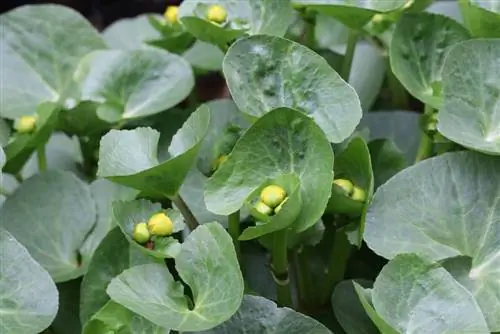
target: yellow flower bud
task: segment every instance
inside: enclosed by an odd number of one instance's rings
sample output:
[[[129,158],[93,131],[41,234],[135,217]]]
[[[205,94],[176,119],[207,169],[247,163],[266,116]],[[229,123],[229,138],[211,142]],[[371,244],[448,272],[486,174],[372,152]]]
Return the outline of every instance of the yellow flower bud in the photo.
[[[264,203],[260,201],[258,201],[255,205],[256,210],[261,213],[265,215],[271,215],[273,210],[271,210],[273,209]]]
[[[217,5],[213,5],[208,8],[208,10],[206,16],[209,21],[216,23],[222,23],[226,20],[227,16],[227,13],[223,6]]]
[[[356,201],[363,202],[365,201],[366,197],[365,191],[362,189],[356,186],[355,186],[352,193],[351,198]]]
[[[176,23],[178,19],[178,6],[168,6],[164,14],[164,16],[169,23],[172,24]]]
[[[227,155],[223,155],[225,154],[221,155],[220,155],[215,161],[212,168],[212,171],[216,171],[228,158]]]
[[[150,234],[146,223],[142,222],[143,223],[138,223],[135,227],[133,233],[133,239],[137,242],[141,244],[145,243],[149,240],[150,236]]]
[[[341,188],[344,192],[346,196],[350,196],[352,194],[354,187],[353,183],[349,180],[343,179],[337,179],[333,181],[333,183]]]
[[[162,212],[154,215],[149,219],[148,224],[149,231],[154,235],[161,236],[167,236],[173,233],[173,227],[174,229],[173,223],[169,217]]]
[[[285,198],[287,195],[284,189],[279,186],[275,185],[271,185],[266,187],[261,191],[260,196],[261,201],[268,206],[272,208],[278,207],[277,206],[281,203],[282,203]]]
[[[286,197],[275,209],[274,211],[276,215],[277,214],[281,211],[281,210],[284,204],[288,199],[288,197]]]
[[[27,133],[31,132],[35,129],[37,118],[36,116],[23,116],[16,120],[14,127],[18,132],[23,133]]]

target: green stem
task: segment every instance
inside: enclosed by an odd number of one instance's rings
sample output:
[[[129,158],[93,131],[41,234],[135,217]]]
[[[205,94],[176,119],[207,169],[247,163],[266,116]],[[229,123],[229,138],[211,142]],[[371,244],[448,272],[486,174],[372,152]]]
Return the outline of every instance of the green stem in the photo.
[[[352,63],[354,55],[359,34],[358,30],[350,29],[347,44],[347,46],[341,69],[341,76],[347,83],[349,80],[350,73],[351,71]]]
[[[396,108],[405,110],[409,110],[409,97],[407,91],[393,72],[390,64],[389,57],[387,57],[387,67],[386,71],[387,79],[387,83],[390,91],[390,95],[392,99],[392,105]]]
[[[305,249],[302,247],[295,251],[293,260],[296,274],[299,299],[299,301],[303,306],[307,306],[311,304],[314,299],[315,292],[316,290],[311,279],[310,267]]]
[[[284,230],[274,232],[274,240],[272,250],[272,272],[274,280],[276,284],[277,292],[277,301],[280,306],[288,307],[292,307],[292,301],[290,287],[288,268],[288,262],[287,231]]]
[[[344,230],[338,228],[335,232],[332,249],[327,267],[327,275],[322,303],[327,303],[333,292],[333,290],[337,283],[344,279],[346,267],[351,253],[351,245]]]
[[[424,160],[428,158],[432,155],[433,149],[433,141],[426,132],[422,130],[421,132],[419,145],[415,161],[415,163]],[[424,113],[421,117],[424,119],[428,119],[429,115],[433,114],[433,108],[427,104],[425,106]],[[424,125],[421,127],[425,127],[425,123]]]
[[[238,210],[228,216],[228,231],[232,238],[234,246],[240,266],[242,265],[241,258],[240,243],[238,237],[239,239],[240,233],[240,211]]]
[[[46,171],[47,167],[46,152],[46,147],[44,143],[43,145],[39,146],[37,150],[37,154],[38,168],[39,172],[43,172]]]
[[[199,227],[199,223],[185,202],[181,197],[180,195],[177,195],[173,197],[172,196],[171,200],[179,210],[183,216],[190,230],[193,231],[198,225]]]

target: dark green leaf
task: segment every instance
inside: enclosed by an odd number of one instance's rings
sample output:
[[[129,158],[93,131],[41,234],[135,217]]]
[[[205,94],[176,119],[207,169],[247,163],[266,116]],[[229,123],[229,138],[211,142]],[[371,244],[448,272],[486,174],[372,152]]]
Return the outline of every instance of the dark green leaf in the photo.
[[[177,271],[184,282],[192,289],[194,306],[190,308],[181,283],[174,280],[168,269],[162,265],[156,264],[140,265],[127,270],[111,281],[107,291],[112,300],[158,325],[180,331],[197,331],[209,329],[229,319],[238,309],[242,301],[244,285],[233,244],[230,237],[221,225],[217,223],[210,223],[200,226],[191,233],[183,244],[181,251],[175,260]]]
[[[388,180],[400,171],[407,167],[408,164],[405,157],[402,153],[391,140],[383,139],[376,139],[368,144],[371,160],[374,178],[374,187],[377,188]]]
[[[269,36],[254,36],[239,40],[230,48],[223,62],[223,70],[232,96],[240,110],[253,116],[259,117],[278,107],[288,107],[302,111],[314,119],[325,133],[330,141],[336,143],[344,140],[353,132],[361,117],[361,109],[360,102],[353,88],[347,84],[328,64],[321,56],[304,46],[286,39]]]
[[[446,59],[443,70],[443,105],[438,114],[438,130],[447,138],[461,145],[489,154],[500,155],[500,110],[499,106],[500,100],[500,39],[483,39],[462,42],[452,47]]]
[[[173,138],[168,150],[170,159],[161,163],[157,156],[157,149],[160,133],[150,128],[137,128],[133,130],[112,130],[101,139],[98,170],[98,176],[107,178],[114,182],[161,196],[172,196],[176,195],[195,159],[198,153],[200,143],[206,132],[210,121],[210,115],[207,106],[202,106],[188,118],[186,122]]]
[[[93,50],[104,49],[105,45],[99,34],[82,15],[72,9],[60,5],[46,4],[44,5],[31,5],[18,7],[2,15],[0,22],[0,59],[2,59],[2,74],[0,82],[0,103],[2,107],[0,114],[4,117],[13,119],[33,112],[41,102],[62,102],[73,93],[72,77],[80,58]]]
[[[404,170],[380,187],[375,194],[367,215],[365,239],[369,247],[379,254],[390,259],[401,253],[413,253],[422,254],[434,260],[441,260],[458,256],[466,256],[472,258],[472,267],[463,269],[469,271],[469,278],[477,288],[471,289],[493,332],[500,330],[500,319],[496,316],[500,309],[500,300],[489,298],[494,291],[500,291],[500,282],[498,268],[500,264],[500,225],[497,220],[500,215],[500,173],[500,161],[496,158],[472,152],[453,152],[426,160]]]
[[[88,186],[68,172],[58,171],[48,171],[42,174],[34,176],[24,182],[5,202],[0,211],[0,218],[1,226],[5,228],[25,246],[33,257],[37,261],[47,270],[56,282],[63,282],[81,276],[86,270],[88,263],[80,262],[86,254],[82,254],[82,245],[95,224],[96,216],[95,204],[91,196]]]
[[[333,174],[333,153],[330,145],[323,132],[311,119],[301,112],[287,108],[279,108],[268,113],[259,119],[239,140],[226,161],[207,182],[205,193],[205,200],[209,210],[218,214],[227,215],[240,209],[253,193],[266,182],[285,174],[295,173],[300,181],[300,194],[302,201],[301,211],[294,227],[300,233],[316,223],[323,213],[331,191],[331,183],[324,180],[332,180]]]
[[[80,287],[82,279],[81,277],[76,279],[62,283],[57,284],[57,288],[59,292],[59,309],[56,317],[50,327],[49,332],[56,334],[81,333],[81,325],[79,317],[80,295]]]
[[[412,95],[435,108],[440,108],[442,103],[441,88],[441,74],[448,47],[452,45],[470,38],[469,32],[462,26],[452,19],[440,15],[422,12],[405,14],[399,21],[394,32],[390,49],[390,55],[391,67],[395,75],[404,86]]]
[[[7,231],[0,227],[0,333],[5,334],[34,333],[41,332],[51,324],[55,317],[58,309],[58,292],[54,283],[48,273],[31,257],[26,248],[22,245]]]

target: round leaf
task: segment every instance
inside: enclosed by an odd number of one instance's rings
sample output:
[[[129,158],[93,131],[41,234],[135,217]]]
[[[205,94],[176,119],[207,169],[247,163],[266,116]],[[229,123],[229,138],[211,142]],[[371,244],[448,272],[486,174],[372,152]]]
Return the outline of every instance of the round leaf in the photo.
[[[300,334],[304,333],[325,334],[331,334],[331,331],[319,322],[312,318],[288,308],[280,308],[273,302],[265,298],[258,296],[245,295],[239,310],[233,317],[224,323],[210,330],[200,332],[200,334],[240,333],[257,334]]]
[[[153,264],[137,266],[127,270],[111,281],[107,291],[112,300],[158,325],[180,331],[197,331],[209,329],[229,319],[238,309],[242,301],[244,287],[243,280],[232,241],[230,237],[221,225],[217,223],[210,223],[197,227],[182,245],[181,253],[175,259],[177,271],[184,282],[192,289],[194,306],[190,308],[183,292],[183,285],[174,279],[165,265]]]
[[[472,259],[471,267],[463,267],[469,274],[469,281],[475,286],[471,291],[475,296],[492,330],[496,331],[500,330],[500,319],[496,316],[500,311],[500,300],[488,297],[495,291],[500,291],[500,225],[498,219],[500,215],[500,173],[500,160],[473,152],[453,152],[426,160],[402,171],[379,188],[375,194],[366,219],[365,242],[377,253],[389,259],[401,253],[415,253],[427,256],[434,260],[441,260],[458,256],[466,256]]]
[[[259,119],[238,141],[228,158],[207,182],[205,190],[205,201],[209,210],[222,215],[227,215],[240,209],[252,193],[256,191],[265,181],[274,179],[284,174],[295,173],[300,181],[300,193],[302,201],[302,208],[294,226],[300,233],[316,223],[323,213],[330,195],[331,183],[324,180],[332,180],[333,174],[333,151],[323,132],[309,117],[298,111],[286,108],[279,108],[268,113]]]
[[[181,3],[179,14],[179,18],[185,28],[198,39],[223,47],[239,37],[246,35],[267,34],[267,35],[284,36],[293,18],[293,11],[288,0],[282,0],[278,1],[270,0],[212,0],[208,1],[204,0],[186,0]],[[227,20],[221,25],[213,23],[206,19],[206,12],[211,5],[220,5],[227,11]]]
[[[95,204],[90,194],[89,187],[69,172],[57,171],[48,171],[32,177],[25,181],[5,202],[0,213],[1,226],[6,229],[27,248],[33,258],[45,268],[56,282],[63,282],[80,276],[85,272],[87,263],[80,263],[83,256],[81,248],[87,236],[94,226],[96,218]]]
[[[135,226],[139,223],[147,223],[150,218],[156,213],[163,212],[170,218],[173,224],[173,233],[179,232],[183,230],[185,226],[183,218],[179,211],[172,209],[162,210],[161,205],[157,203],[153,203],[146,200],[139,200],[126,202],[122,201],[113,202],[113,219],[115,224],[118,225],[129,242],[135,247],[146,253],[159,258],[174,258],[180,252],[180,244],[175,238],[168,236],[156,237],[152,240],[154,244],[152,249],[147,248],[133,240],[132,236]]]
[[[448,47],[452,45],[470,38],[469,32],[462,26],[451,18],[431,13],[409,13],[402,16],[396,26],[390,46],[390,60],[392,70],[398,79],[411,94],[423,102],[435,108],[439,108],[442,102],[441,89],[441,74]]]
[[[151,115],[173,107],[185,99],[191,91],[194,85],[194,77],[189,63],[180,56],[157,49],[151,48],[136,50],[116,50],[96,51],[89,54],[82,60],[75,76],[80,85],[82,99],[101,103],[101,108],[110,108],[118,113],[122,119],[131,119]]]
[[[375,281],[372,295],[373,305],[378,314],[390,325],[400,333],[490,333],[482,313],[472,295],[449,274],[446,270],[432,262],[411,254],[404,254],[396,257],[385,266]]]
[[[489,154],[500,155],[500,39],[483,39],[462,42],[452,47],[446,59],[443,70],[443,105],[438,114],[438,130],[447,138],[461,145]]]
[[[89,52],[98,49],[104,49],[105,45],[99,34],[83,16],[74,10],[64,6],[51,4],[22,6],[3,14],[0,21],[0,59],[2,59],[2,75],[0,81],[0,103],[2,107],[0,115],[7,118],[15,118],[34,111],[40,103],[48,101],[57,101],[62,102],[71,94],[73,73],[80,59]]]
[[[170,159],[163,162],[159,162],[157,149],[160,133],[150,128],[137,128],[133,130],[113,130],[109,132],[101,139],[99,157],[98,176],[107,178],[120,184],[161,196],[172,196],[176,195],[195,159],[198,153],[200,143],[206,132],[210,121],[210,115],[207,106],[202,106],[192,114],[174,136],[168,149]]]
[[[107,287],[113,278],[117,276],[127,269],[135,265],[154,263],[154,258],[150,257],[131,246],[118,227],[116,227],[107,234],[98,247],[89,265],[87,274],[84,277],[81,286],[80,309],[80,319],[83,325],[88,322],[94,314],[95,314],[108,303],[110,299],[106,292]]]
[[[1,334],[35,333],[41,332],[51,324],[57,314],[58,306],[58,291],[50,276],[30,255],[27,249],[16,240],[12,235],[2,228],[0,228],[0,330]]]
[[[326,15],[332,16],[344,24],[353,29],[361,29],[375,14],[386,13],[401,9],[405,6],[407,0],[394,0],[390,1],[384,0],[372,0],[370,1],[362,0],[292,0],[292,3],[296,6],[305,6],[310,9]]]
[[[328,64],[325,59],[306,47],[286,39],[269,36],[252,36],[238,41],[229,49],[223,63],[223,70],[232,96],[235,102],[242,111],[253,116],[259,117],[278,107],[287,107],[300,110],[312,117],[326,134],[329,140],[336,143],[344,140],[353,132],[361,117],[362,112],[359,100],[354,89],[345,82]]]

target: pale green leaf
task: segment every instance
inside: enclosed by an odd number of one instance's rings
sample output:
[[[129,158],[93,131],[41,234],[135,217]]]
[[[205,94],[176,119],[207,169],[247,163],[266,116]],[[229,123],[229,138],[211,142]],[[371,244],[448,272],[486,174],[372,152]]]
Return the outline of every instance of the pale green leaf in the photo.
[[[145,41],[156,39],[161,37],[160,33],[150,25],[148,16],[154,14],[144,14],[131,18],[124,18],[114,22],[110,25],[102,32],[102,36],[108,46],[113,49],[130,50],[138,49],[146,46]],[[159,15],[155,15],[155,17],[160,17]]]

